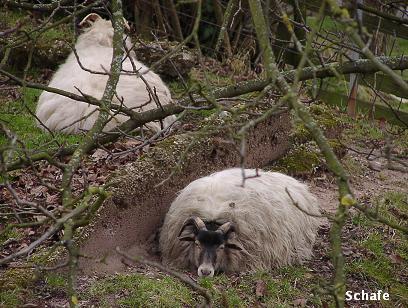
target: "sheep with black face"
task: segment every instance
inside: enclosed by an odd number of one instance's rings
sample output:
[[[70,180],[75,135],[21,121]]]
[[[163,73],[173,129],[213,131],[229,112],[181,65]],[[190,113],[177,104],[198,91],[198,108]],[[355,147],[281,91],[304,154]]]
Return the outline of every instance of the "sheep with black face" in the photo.
[[[215,269],[225,268],[228,264],[223,264],[230,261],[226,259],[225,250],[227,249],[244,250],[239,242],[233,240],[232,234],[235,232],[235,228],[232,223],[228,222],[220,226],[214,222],[205,224],[199,217],[190,217],[184,224],[180,232],[178,239],[181,241],[195,242],[190,251],[192,260],[195,265],[198,269],[198,276],[213,276]],[[182,236],[184,230],[186,230],[189,226],[193,229],[183,234]]]
[[[293,178],[280,173],[258,171],[258,176],[246,180],[242,187],[242,169],[235,168],[222,171],[194,181],[182,190],[171,206],[167,214],[161,231],[159,243],[164,263],[172,266],[196,268],[199,276],[212,276],[217,272],[236,272],[249,270],[274,268],[303,262],[312,256],[312,250],[319,224],[319,207],[316,199],[308,190],[307,186]],[[257,171],[246,169],[246,175],[254,175]]]

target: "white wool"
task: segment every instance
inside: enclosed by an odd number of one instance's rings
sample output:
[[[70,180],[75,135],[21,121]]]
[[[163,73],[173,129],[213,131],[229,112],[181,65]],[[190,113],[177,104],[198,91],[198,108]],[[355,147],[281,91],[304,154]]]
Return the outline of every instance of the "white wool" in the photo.
[[[82,131],[91,129],[98,116],[99,111],[93,112],[99,107],[83,102],[79,102],[57,94],[44,91],[39,98],[36,114],[40,121],[52,131],[62,131],[66,133],[78,133]],[[100,72],[109,71],[113,52],[112,43],[114,31],[110,21],[99,19],[78,38],[75,48],[83,67],[90,70]],[[82,69],[78,63],[73,51],[64,64],[62,64],[51,80],[49,86],[81,95],[76,88],[80,89],[84,93],[99,99],[102,98],[108,78],[108,75],[93,74]],[[123,104],[127,107],[139,112],[157,108],[156,104],[149,94],[145,84],[142,79],[134,75],[126,75],[122,74],[117,85],[117,96],[123,99]],[[155,89],[160,103],[165,105],[171,102],[171,94],[167,87],[158,75],[151,71],[147,72],[149,68],[132,58],[136,67],[153,90]],[[118,114],[105,126],[104,131],[108,131],[129,119],[124,114]],[[133,71],[133,66],[128,57],[122,64],[122,69],[126,71]],[[175,116],[169,116],[163,120],[164,127],[168,126],[175,120]],[[150,123],[146,126],[157,132],[160,128],[160,123]],[[120,105],[121,101],[115,96],[111,103]],[[126,42],[127,47],[131,48],[131,43],[128,38]],[[90,114],[86,119],[79,120]]]
[[[296,207],[285,190],[286,187],[297,204],[307,212],[318,215],[319,209],[317,200],[308,190],[307,186],[293,178],[280,173],[259,171],[259,177],[247,179],[242,188],[242,169],[234,168],[215,173],[192,182],[182,190],[171,206],[165,218],[160,237],[160,245],[163,261],[168,264],[180,267],[191,267],[189,253],[191,242],[179,241],[178,236],[185,220],[192,216],[196,216],[205,221],[215,221],[219,223],[232,222],[236,227],[237,240],[241,243],[247,253],[235,253],[227,266],[227,271],[237,271],[257,269],[268,269],[298,263],[308,259],[312,256],[312,250],[319,224],[319,219],[306,214]],[[246,176],[255,175],[255,170],[245,169]]]

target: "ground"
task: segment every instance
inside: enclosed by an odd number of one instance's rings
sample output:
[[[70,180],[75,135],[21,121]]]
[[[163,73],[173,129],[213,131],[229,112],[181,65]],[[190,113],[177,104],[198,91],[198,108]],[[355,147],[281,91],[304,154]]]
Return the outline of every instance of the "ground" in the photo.
[[[221,275],[211,279],[203,279],[198,282],[210,290],[215,299],[216,307],[252,307],[325,306],[329,301],[323,289],[331,275],[332,267],[328,254],[329,249],[328,236],[329,226],[326,222],[319,230],[319,237],[315,246],[314,259],[301,266],[294,266],[268,272],[260,272],[237,275]],[[362,289],[389,291],[391,302],[371,303],[366,307],[404,307],[408,302],[408,270],[407,266],[408,244],[399,234],[370,221],[360,214],[354,213],[344,229],[344,250],[347,260],[348,290],[358,291]],[[83,308],[93,305],[97,307],[185,307],[194,306],[198,298],[197,294],[193,293],[181,282],[153,268],[144,266],[132,266],[124,273],[117,275],[82,277],[80,281],[80,303]],[[354,186],[358,195],[368,203],[374,201],[381,206],[395,208],[395,218],[400,220],[407,217],[407,187],[402,185],[408,183],[406,174],[390,171],[383,172],[370,171],[363,161],[358,179],[365,180],[365,184]],[[37,302],[38,296],[52,308],[65,303],[64,281],[59,275],[49,274],[36,285],[33,303]],[[318,180],[308,180],[312,191],[318,196],[320,204],[329,214],[333,213],[336,201],[336,190],[330,175],[323,172]],[[186,272],[193,280],[197,280],[194,273]],[[357,162],[359,158],[346,156],[345,159],[351,159]],[[353,303],[361,307],[365,306],[358,303]],[[382,180],[381,186],[375,184]]]
[[[326,307],[330,301],[326,287],[333,269],[329,254],[329,222],[324,220],[315,246],[313,259],[301,266],[293,266],[267,272],[246,273],[237,275],[221,275],[211,279],[200,279],[198,283],[211,291],[216,307],[287,307],[291,306]],[[405,307],[408,303],[408,241],[400,233],[369,220],[362,215],[353,211],[344,229],[343,236],[348,286],[348,290],[357,291],[363,289],[369,291],[383,290],[390,293],[391,301],[371,302],[366,307]],[[406,152],[407,134],[394,127],[380,128],[375,125],[366,125],[366,120],[350,121],[336,110],[331,116],[339,120],[332,125],[341,125],[343,129],[341,136],[336,137],[339,142],[348,147],[348,151],[342,151],[342,161],[351,175],[351,184],[358,199],[366,206],[378,206],[380,212],[401,223],[408,218],[408,173],[390,170],[372,170],[376,165],[369,161],[363,153],[370,152],[370,144],[382,145],[384,134],[387,130],[397,134],[393,141],[395,155],[402,155]],[[81,307],[186,307],[195,306],[200,297],[180,281],[151,267],[136,265],[132,265],[123,273],[112,275],[97,274],[90,276],[81,276],[79,282],[79,303]],[[325,168],[320,156],[315,150],[314,144],[303,135],[301,126],[294,137],[294,144],[301,144],[308,155],[315,157],[310,164],[301,164],[298,170],[296,164],[288,169],[288,164],[281,166],[274,164],[264,169],[286,168],[287,172],[308,183],[313,193],[318,197],[320,205],[326,214],[333,215],[337,205],[337,195],[335,179]],[[67,305],[64,277],[62,273],[51,272],[40,276],[31,289],[17,283],[12,290],[0,292],[0,302],[3,306],[12,307],[22,303],[52,307],[59,307]],[[303,161],[303,151],[291,151],[282,161]],[[185,273],[197,282],[196,274],[190,272]],[[94,163],[98,167],[98,155],[93,155]],[[350,304],[362,308],[364,304],[354,302]],[[317,112],[320,118],[322,112]],[[16,272],[20,277],[22,272]]]

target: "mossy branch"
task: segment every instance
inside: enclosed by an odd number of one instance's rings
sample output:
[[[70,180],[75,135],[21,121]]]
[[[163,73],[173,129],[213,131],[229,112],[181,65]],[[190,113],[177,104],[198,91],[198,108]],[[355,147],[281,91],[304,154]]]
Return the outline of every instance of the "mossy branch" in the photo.
[[[297,99],[297,95],[294,93],[284,77],[278,70],[270,44],[269,38],[265,37],[265,33],[267,33],[267,27],[264,19],[260,18],[262,11],[260,0],[249,0],[252,17],[254,21],[257,37],[264,53],[263,55],[267,60],[264,59],[268,77],[272,79],[276,79],[276,84],[278,88],[284,96],[288,104],[302,121],[319,147],[326,160],[327,166],[336,176],[339,189],[340,201],[346,196],[352,195],[351,191],[348,185],[348,177],[321,130],[316,124],[308,111]],[[334,297],[337,307],[344,307],[345,288],[344,259],[341,248],[341,232],[347,216],[347,208],[341,201],[336,212],[331,231],[332,257],[335,272],[333,280],[334,290]],[[295,79],[300,80],[300,78]]]
[[[64,206],[70,203],[72,196],[71,180],[73,175],[79,166],[84,155],[90,151],[93,147],[98,135],[102,130],[109,117],[109,111],[111,107],[111,102],[115,94],[117,83],[118,83],[122,67],[122,61],[124,53],[123,43],[124,23],[122,12],[122,2],[119,0],[117,1],[112,1],[112,22],[114,30],[113,43],[113,52],[110,73],[105,89],[104,93],[100,102],[100,111],[98,117],[90,131],[86,135],[84,139],[72,155],[71,159],[65,168],[62,179],[62,187],[63,191],[62,202]]]
[[[87,148],[90,151],[101,145],[112,142],[124,134],[122,132],[128,132],[149,122],[162,119],[168,116],[182,112],[185,108],[183,106],[188,103],[188,99],[180,101],[178,104],[171,104],[163,106],[159,108],[139,113],[115,104],[111,104],[110,108],[116,111],[120,111],[130,116],[131,118],[114,130],[112,134],[96,136],[93,145]],[[374,73],[379,71],[378,67],[372,60],[361,60],[356,62],[334,63],[322,66],[304,68],[299,72],[292,70],[281,73],[288,82],[295,80],[295,76],[298,76],[298,81],[302,81],[315,78],[335,77],[337,73],[341,74],[360,73]],[[233,97],[256,91],[261,91],[270,84],[269,79],[255,79],[238,83],[234,85],[219,88],[212,91],[211,95],[214,99]],[[47,91],[71,98],[75,100],[89,103],[101,107],[100,101],[90,96],[84,95],[82,96],[59,89],[45,86],[41,84],[29,82],[25,82],[21,79],[0,68],[0,73],[10,78],[22,86],[24,83],[27,88],[41,89]],[[34,154],[30,158],[32,162],[36,161],[45,160],[52,162],[55,157],[62,157],[74,154],[76,146],[70,146],[62,148]],[[408,69],[408,56],[401,57],[381,57],[375,58],[381,63],[389,67],[394,70],[399,70]],[[6,166],[7,171],[19,169],[28,166],[30,160],[23,157]]]
[[[216,54],[219,50],[224,40],[225,40],[225,43],[227,51],[231,52],[231,48],[227,31],[227,28],[230,22],[232,15],[232,13],[237,4],[237,0],[229,0],[225,11],[223,17],[222,24],[220,30],[215,47],[215,52]]]
[[[255,29],[257,38],[260,46],[263,61],[267,76],[270,81],[273,81],[276,76],[276,72],[274,68],[273,68],[275,60],[268,34],[269,32],[269,28],[266,23],[265,16],[263,11],[262,6],[260,1],[248,1],[249,3],[251,14]]]
[[[357,3],[357,8],[370,13],[381,17],[385,19],[394,21],[398,23],[408,25],[408,20],[405,18],[401,18],[397,16],[387,13],[383,11],[378,10],[370,6],[366,5],[362,3]]]

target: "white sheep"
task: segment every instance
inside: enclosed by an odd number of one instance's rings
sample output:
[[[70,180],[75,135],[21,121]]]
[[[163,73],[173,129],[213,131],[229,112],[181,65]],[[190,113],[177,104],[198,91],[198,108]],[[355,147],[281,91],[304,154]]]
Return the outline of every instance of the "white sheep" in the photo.
[[[259,269],[269,269],[302,262],[312,257],[312,250],[319,224],[319,208],[317,200],[308,190],[307,186],[293,178],[281,173],[258,171],[259,176],[247,179],[242,187],[242,169],[234,168],[215,173],[194,181],[183,189],[172,204],[166,216],[161,231],[159,243],[164,264],[179,267],[188,267],[198,269],[198,276],[211,276],[220,271],[231,272]],[[245,169],[246,176],[254,176],[257,170]]]
[[[79,102],[57,94],[44,91],[39,98],[36,114],[41,123],[37,123],[41,128],[45,129],[44,125],[52,131],[62,131],[66,133],[77,133],[88,130],[92,127],[98,116],[98,107],[84,102]],[[91,24],[78,38],[75,48],[81,64],[86,69],[99,72],[109,71],[113,52],[112,44],[114,31],[111,22],[95,14],[89,14],[80,24]],[[80,94],[76,87],[82,92],[101,100],[108,79],[107,75],[91,73],[81,68],[73,51],[64,64],[60,66],[48,86],[57,88],[74,93]],[[157,105],[149,94],[144,81],[136,75],[122,74],[116,87],[117,95],[111,102],[120,105],[122,99],[125,106],[135,111],[144,111],[157,108]],[[133,52],[131,56],[136,67],[156,94],[161,105],[166,105],[172,101],[170,91],[158,75],[151,71],[144,65],[135,59]],[[114,118],[106,124],[104,131],[108,131],[129,119],[123,114],[116,114]],[[128,56],[123,62],[122,71],[133,71],[133,66]],[[145,126],[155,131],[160,131],[160,123],[150,123]],[[174,120],[176,116],[169,116],[163,120],[164,127],[169,126]],[[125,44],[130,49],[132,45],[128,37]]]

